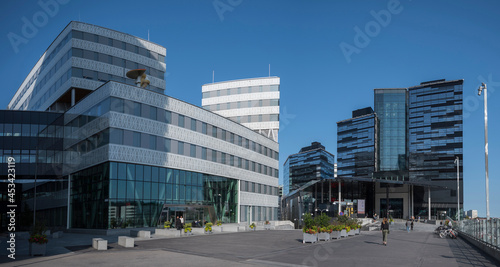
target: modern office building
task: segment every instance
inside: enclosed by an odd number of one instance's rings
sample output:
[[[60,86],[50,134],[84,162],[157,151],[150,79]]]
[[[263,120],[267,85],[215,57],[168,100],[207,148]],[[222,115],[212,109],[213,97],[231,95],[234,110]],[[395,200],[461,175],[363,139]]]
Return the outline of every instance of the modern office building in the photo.
[[[353,177],[358,176],[365,177],[370,176],[376,171],[378,166],[377,149],[379,143],[377,139],[378,124],[378,118],[371,107],[358,110],[352,112],[352,118],[343,121],[337,122],[337,164],[342,166],[338,168],[338,175]]]
[[[385,215],[389,210],[396,217],[420,216],[439,217],[443,214],[450,216],[457,216],[457,174],[455,160],[458,156],[460,164],[459,178],[460,188],[460,203],[463,203],[462,168],[463,143],[462,94],[463,79],[450,81],[439,80],[424,82],[417,86],[406,88],[384,89],[375,89],[375,114],[354,118],[344,121],[338,122],[338,159],[339,179],[348,180],[358,180],[364,183],[374,183],[374,211]],[[366,133],[366,129],[351,123],[363,120],[367,124],[374,119],[379,121],[373,141],[366,138],[367,143],[375,147],[375,158],[372,169],[353,167],[354,161],[345,155],[358,149],[357,137]]]
[[[4,156],[19,155],[19,162],[27,161],[25,149],[30,160],[33,153],[36,166],[50,165],[56,172],[44,175],[37,171],[21,177],[18,182],[23,184],[23,201],[31,210],[36,200],[37,218],[49,222],[53,220],[69,228],[107,229],[118,227],[137,227],[154,226],[183,214],[186,221],[202,221],[245,222],[278,219],[278,143],[247,127],[212,112],[171,97],[164,94],[165,48],[137,37],[97,26],[79,22],[71,22],[47,49],[16,93],[7,108],[14,110],[25,110],[26,116],[58,116],[52,123],[34,120],[6,123],[5,129],[30,129],[29,135],[37,135],[37,143],[32,143],[26,148],[1,150]],[[55,207],[50,202],[55,199],[65,205]],[[49,134],[61,139],[42,140]],[[47,188],[42,197],[39,188],[41,184]],[[31,128],[35,121],[38,127]],[[35,179],[37,191],[34,195]]]
[[[423,82],[419,85],[408,88],[409,99],[408,114],[409,141],[408,145],[410,181],[419,182],[426,182],[445,187],[440,190],[436,189],[431,192],[432,202],[432,207],[435,212],[445,211],[449,214],[455,214],[457,205],[457,166],[455,162],[456,157],[459,157],[460,203],[463,203],[463,92],[463,80],[446,81],[442,80]],[[427,202],[422,201],[422,205],[414,208],[417,213],[421,210],[427,210]],[[421,197],[426,200],[429,192],[426,191]]]
[[[325,147],[318,142],[312,142],[310,146],[304,147],[300,149],[299,153],[293,154],[288,157],[284,164],[283,189],[283,194],[287,195],[292,191],[301,187],[312,180],[334,179],[334,155],[326,151]]]
[[[258,78],[227,81],[202,85],[202,106],[204,108],[243,125],[277,142],[278,141],[279,121],[280,77],[266,77],[264,78]]]

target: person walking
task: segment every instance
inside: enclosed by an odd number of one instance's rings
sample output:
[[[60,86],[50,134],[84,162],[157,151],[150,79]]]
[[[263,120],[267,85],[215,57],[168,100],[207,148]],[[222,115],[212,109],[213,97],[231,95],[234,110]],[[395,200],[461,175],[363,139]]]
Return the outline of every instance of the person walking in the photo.
[[[175,223],[177,231],[178,230],[182,229],[181,228],[181,219],[180,221],[179,216],[177,216],[176,219]]]
[[[413,219],[411,222],[411,231],[413,231],[414,223]]]
[[[389,223],[387,219],[388,218],[384,218],[381,224],[381,229],[383,236],[383,243],[386,247],[387,243],[387,236],[389,233]]]
[[[409,218],[406,222],[406,227],[408,234],[410,231],[410,222]]]

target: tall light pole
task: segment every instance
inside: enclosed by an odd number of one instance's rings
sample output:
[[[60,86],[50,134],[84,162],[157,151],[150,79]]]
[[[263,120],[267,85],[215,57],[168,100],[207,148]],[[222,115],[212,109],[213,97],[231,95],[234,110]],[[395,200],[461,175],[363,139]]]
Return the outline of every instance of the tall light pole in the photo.
[[[478,88],[478,96],[479,94],[479,97],[484,89],[484,119],[485,125],[484,123],[485,144],[485,173],[486,193],[486,212],[487,220],[491,219],[490,218],[489,205],[489,186],[488,165],[488,130],[487,109],[487,87],[485,83],[481,83],[483,84]]]
[[[455,162],[457,166],[457,216],[459,222],[460,220],[460,199],[459,182],[459,165],[460,161],[458,156],[456,156],[455,161]]]

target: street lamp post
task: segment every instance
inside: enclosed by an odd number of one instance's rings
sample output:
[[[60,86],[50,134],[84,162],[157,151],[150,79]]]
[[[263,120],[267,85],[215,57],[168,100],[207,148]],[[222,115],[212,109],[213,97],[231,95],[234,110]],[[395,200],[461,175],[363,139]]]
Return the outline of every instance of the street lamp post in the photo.
[[[328,212],[329,211],[327,207],[327,209],[320,209],[316,208],[315,211],[317,211],[315,212],[320,211],[321,215],[324,211]]]
[[[460,157],[456,156],[455,162],[457,166],[457,217],[459,222],[460,220],[460,199],[459,182],[459,162],[460,164],[459,158]]]
[[[484,123],[485,144],[485,174],[486,194],[486,212],[487,220],[491,219],[490,218],[489,207],[489,185],[488,164],[488,129],[487,108],[487,87],[485,83],[481,83],[483,84],[478,88],[478,95],[480,96],[484,89],[484,119],[485,125]]]

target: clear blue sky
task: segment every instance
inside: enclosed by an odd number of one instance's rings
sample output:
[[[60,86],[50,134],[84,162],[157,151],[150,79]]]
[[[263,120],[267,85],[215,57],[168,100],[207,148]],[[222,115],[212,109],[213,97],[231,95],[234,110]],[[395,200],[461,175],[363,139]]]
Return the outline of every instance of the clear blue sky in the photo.
[[[77,20],[117,30],[147,39],[149,28],[150,40],[167,48],[166,94],[196,105],[201,105],[201,85],[211,82],[214,69],[216,81],[267,76],[270,63],[272,75],[281,77],[281,94],[280,165],[292,154],[313,141],[320,141],[331,153],[336,154],[336,122],[350,117],[352,110],[373,105],[373,89],[385,87],[407,87],[431,80],[444,78],[448,80],[464,79],[464,175],[465,209],[477,209],[481,217],[486,215],[485,194],[483,102],[476,92],[481,81],[486,81],[489,89],[490,206],[491,216],[500,217],[500,118],[500,65],[500,1],[417,1],[401,0],[398,4],[388,0],[374,1],[274,1],[237,0],[183,1],[93,1],[61,0],[58,9],[45,17],[39,12],[47,12],[34,1],[22,1],[3,2],[1,12],[1,22],[2,80],[0,106],[5,108],[24,78],[52,41],[71,20]],[[26,43],[17,44],[17,54],[8,38],[10,32],[22,37],[23,17],[32,22],[34,14],[38,22],[37,31],[26,38]],[[351,53],[349,63],[340,47],[343,42],[360,53]],[[369,42],[365,39],[355,43],[356,27],[366,34],[368,25]],[[382,15],[382,26],[371,14],[391,12],[390,22]]]

